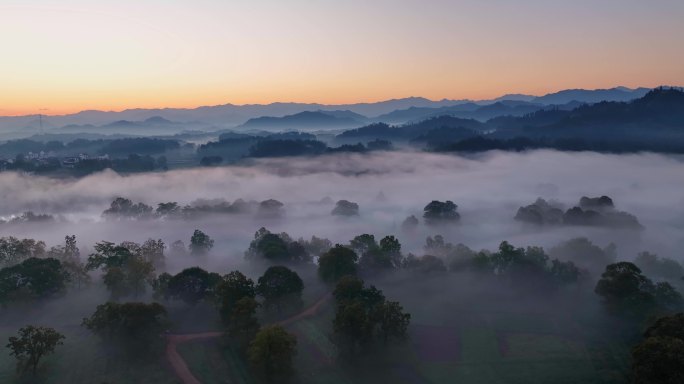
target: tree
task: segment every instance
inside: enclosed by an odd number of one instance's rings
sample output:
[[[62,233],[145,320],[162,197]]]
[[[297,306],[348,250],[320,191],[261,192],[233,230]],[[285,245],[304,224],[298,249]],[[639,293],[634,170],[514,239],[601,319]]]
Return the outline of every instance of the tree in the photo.
[[[249,298],[254,299],[256,295],[256,289],[253,280],[247,277],[239,271],[232,271],[223,277],[216,287],[216,299],[219,304],[219,310],[224,324],[229,324],[232,320],[232,318],[237,302],[245,298]]]
[[[364,348],[372,342],[373,336],[373,324],[367,309],[361,301],[356,300],[352,300],[342,305],[338,305],[335,317],[333,321],[334,341],[340,347],[343,354],[352,355],[360,348]]]
[[[401,227],[402,231],[406,233],[410,233],[415,232],[419,225],[419,221],[414,215],[410,215],[402,222]]]
[[[103,276],[103,280],[110,292],[114,300],[123,297],[131,295],[137,297],[146,290],[146,286],[152,282],[154,278],[154,267],[152,262],[145,260],[141,253],[143,249],[135,243],[128,242],[124,242],[118,245],[106,241],[95,244],[95,252],[89,256],[86,265],[86,270],[95,270],[100,269],[104,272]]]
[[[339,216],[359,216],[359,204],[355,203],[345,200],[339,200],[336,204],[335,208],[331,212],[332,215]]]
[[[402,262],[401,245],[397,238],[390,235],[386,236],[380,240],[379,244],[381,252],[389,259],[391,263],[390,267],[396,268],[400,267]]]
[[[264,306],[267,308],[275,307],[279,314],[284,307],[292,307],[296,308],[301,306],[301,296],[304,286],[302,281],[297,273],[284,266],[273,266],[268,268],[262,276],[258,280],[256,288],[256,292],[264,298]]]
[[[187,256],[187,250],[183,241],[181,240],[177,240],[171,244],[170,251],[170,255],[173,257],[180,257]]]
[[[30,325],[19,329],[19,337],[14,336],[10,337],[7,346],[11,351],[10,354],[15,356],[19,361],[19,365],[24,364],[24,372],[30,367],[34,375],[41,359],[46,355],[53,353],[56,347],[63,344],[64,336],[52,328],[42,327],[37,327]]]
[[[131,352],[144,352],[158,346],[162,339],[162,332],[165,328],[166,322],[166,309],[158,303],[143,303],[137,302],[121,303],[110,302],[97,306],[96,311],[88,318],[83,319],[82,325],[94,333],[111,343],[118,343]]]
[[[424,207],[424,212],[423,216],[425,220],[426,224],[431,224],[429,225],[452,223],[456,222],[460,219],[460,215],[456,211],[458,206],[451,201],[440,202],[440,201],[434,200]]]
[[[76,244],[76,235],[67,235],[65,238],[65,245],[52,247],[47,254],[48,256],[59,260],[66,271],[67,271],[71,278],[71,282],[77,289],[81,289],[81,287],[90,283],[90,277],[80,257],[80,251]]]
[[[612,243],[604,248],[597,246],[586,238],[576,238],[562,243],[557,246],[550,249],[549,252],[550,256],[562,260],[571,260],[581,267],[590,269],[593,271],[602,271],[607,264],[614,263],[617,256],[616,251],[616,246]]]
[[[319,257],[318,275],[325,281],[330,282],[335,282],[345,275],[355,275],[357,271],[357,267],[358,255],[352,250],[337,243],[334,247]]]
[[[684,268],[680,263],[675,260],[663,257],[658,257],[657,255],[647,252],[640,252],[635,260],[635,263],[645,274],[671,280],[678,280],[684,277]]]
[[[262,378],[265,382],[274,383],[285,382],[290,378],[293,372],[292,362],[296,351],[297,340],[295,336],[288,333],[280,326],[275,325],[262,328],[256,335],[254,339],[250,344],[247,352],[249,362],[254,372]]]
[[[644,340],[632,349],[632,375],[634,384],[672,384],[684,382],[684,314],[680,313],[675,315],[660,318],[644,332]]]
[[[254,338],[260,328],[259,322],[256,316],[256,311],[260,305],[253,297],[243,297],[235,303],[232,309],[226,325],[226,333],[229,338],[240,350],[244,350]]]
[[[356,237],[350,241],[350,248],[360,255],[359,260],[359,267],[368,270],[378,270],[387,269],[392,267],[392,261],[389,256],[384,252],[376,241],[374,235],[368,234],[363,234]]]
[[[287,233],[275,234],[262,227],[255,234],[254,238],[245,254],[247,259],[262,258],[271,262],[282,263],[306,263],[311,261],[312,257],[305,247],[299,242],[293,241]]]
[[[653,284],[647,277],[642,274],[640,269],[632,263],[628,262],[618,262],[607,266],[595,288],[595,293],[602,297],[606,307],[611,313],[640,317],[646,315],[656,307],[656,301],[653,293]]]
[[[151,217],[153,208],[143,203],[134,203],[130,200],[122,197],[117,197],[112,202],[109,208],[102,213],[105,218],[122,219],[138,219]]]
[[[149,262],[157,269],[163,269],[165,265],[165,258],[164,251],[166,247],[165,243],[161,239],[155,240],[150,238],[143,243],[140,247],[140,254],[144,260]]]
[[[192,255],[203,255],[209,252],[214,245],[214,240],[200,230],[196,229],[192,235],[189,247]]]
[[[37,241],[33,239],[19,239],[12,236],[0,238],[0,267],[11,266],[19,263],[27,258],[36,257],[43,257],[45,253],[45,243],[41,241]]]
[[[403,339],[407,337],[407,329],[410,322],[411,315],[403,312],[403,307],[398,302],[386,301],[378,306],[375,315],[378,318],[380,339],[382,339],[384,344],[387,344],[390,338]]]
[[[155,211],[156,215],[163,218],[177,218],[181,213],[181,208],[177,202],[168,202],[166,203],[159,203]]]
[[[200,301],[206,298],[212,298],[214,290],[221,278],[218,274],[208,272],[200,267],[191,267],[184,270],[169,279],[166,283],[165,297],[181,300],[190,305],[195,305]]]
[[[382,292],[373,286],[366,288],[362,280],[352,276],[346,276],[340,279],[333,293],[337,306],[336,314],[333,320],[334,341],[345,355],[353,356],[355,352],[366,350],[374,341],[379,340],[386,346],[391,339],[401,340],[405,338],[410,320],[410,315],[404,312],[399,303],[386,300]]]
[[[70,275],[64,268],[59,260],[52,258],[47,258],[41,259],[32,257],[23,261],[22,263],[0,270],[0,303],[4,303],[16,296],[25,296],[38,299],[57,295],[61,293],[65,290],[67,284],[70,280]]]
[[[446,272],[447,270],[446,266],[441,258],[435,256],[429,255],[425,255],[421,257],[416,257],[410,253],[409,256],[404,260],[403,265],[404,268],[416,271],[424,274]]]

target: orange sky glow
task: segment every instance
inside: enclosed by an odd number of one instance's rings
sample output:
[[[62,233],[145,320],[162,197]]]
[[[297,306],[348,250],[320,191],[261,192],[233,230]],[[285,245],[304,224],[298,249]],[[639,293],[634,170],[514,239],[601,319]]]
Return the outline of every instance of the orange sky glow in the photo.
[[[173,1],[166,0],[101,2],[78,0],[7,0],[0,5],[0,35],[2,39],[2,57],[0,61],[0,115],[63,114],[89,109],[118,110],[129,108],[192,107],[230,103],[311,102],[331,104],[367,102],[418,95],[432,99],[486,99],[509,93],[542,94],[568,88],[602,88],[622,86],[684,85],[684,22],[684,2],[666,0],[647,2],[633,0],[577,1],[538,0],[444,1],[387,0],[338,2],[297,0]]]

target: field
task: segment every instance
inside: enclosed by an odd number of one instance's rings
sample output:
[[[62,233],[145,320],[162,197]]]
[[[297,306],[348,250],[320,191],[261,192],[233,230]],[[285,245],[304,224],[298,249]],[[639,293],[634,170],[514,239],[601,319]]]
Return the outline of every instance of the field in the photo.
[[[411,339],[402,347],[389,352],[389,357],[375,366],[377,373],[368,372],[370,368],[361,361],[357,368],[337,363],[334,344],[329,340],[330,322],[333,315],[332,305],[328,305],[327,310],[315,317],[302,320],[288,327],[298,338],[298,352],[296,364],[300,381],[306,383],[340,384],[345,383],[374,383],[380,379],[394,383],[464,383],[469,384],[620,383],[625,381],[628,370],[628,348],[620,343],[588,337],[579,324],[576,329],[568,329],[565,322],[546,316],[499,312],[479,312],[459,313],[459,325],[447,325],[425,322],[412,324],[410,328]],[[204,383],[250,383],[241,362],[215,342],[198,342],[185,344],[179,348],[194,374]]]

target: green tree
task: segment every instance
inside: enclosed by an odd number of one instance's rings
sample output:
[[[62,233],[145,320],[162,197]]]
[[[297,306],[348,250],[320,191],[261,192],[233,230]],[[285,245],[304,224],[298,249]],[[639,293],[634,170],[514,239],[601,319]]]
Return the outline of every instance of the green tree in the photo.
[[[28,258],[35,257],[39,258],[45,256],[45,243],[41,241],[37,241],[33,239],[19,239],[12,236],[0,238],[0,267],[3,267],[15,265]]]
[[[141,256],[144,260],[149,262],[157,269],[163,269],[165,265],[165,257],[164,253],[166,246],[164,242],[160,239],[155,240],[150,238],[143,243],[140,247],[139,251]]]
[[[634,384],[672,384],[684,382],[684,314],[680,313],[675,315],[660,318],[645,331],[643,341],[632,349],[632,375]]]
[[[372,342],[373,338],[373,322],[369,315],[369,311],[361,300],[352,300],[342,305],[338,305],[335,317],[333,321],[334,341],[345,355],[351,355],[361,348],[364,348]]]
[[[273,266],[268,268],[262,276],[258,280],[256,288],[256,292],[264,298],[264,306],[267,308],[275,308],[277,313],[281,313],[283,308],[298,308],[302,306],[301,297],[302,291],[304,287],[303,282],[297,273],[284,266]]]
[[[158,303],[143,303],[137,302],[121,303],[109,302],[96,307],[96,311],[88,318],[83,319],[82,325],[108,342],[120,345],[130,352],[142,353],[161,346],[162,333],[166,325],[166,309]]]
[[[7,346],[10,350],[10,354],[16,357],[19,361],[19,365],[24,365],[23,371],[25,371],[30,367],[34,374],[41,359],[46,355],[53,353],[56,347],[63,344],[64,336],[52,328],[42,327],[37,327],[30,325],[18,330],[19,337],[15,336],[10,337]]]
[[[246,296],[237,301],[233,307],[226,323],[226,334],[231,342],[240,350],[244,351],[260,329],[260,325],[256,315],[256,311],[260,305],[253,297]]]
[[[379,335],[385,345],[392,337],[400,340],[407,338],[407,331],[410,321],[411,315],[403,312],[403,307],[398,302],[386,301],[378,306],[375,315],[378,319]]]
[[[426,223],[430,225],[452,223],[456,222],[461,218],[457,211],[457,205],[450,201],[440,202],[442,201],[433,200],[424,207],[424,212],[423,216]]]
[[[261,258],[271,262],[284,263],[306,263],[311,261],[312,257],[306,248],[299,241],[293,241],[287,233],[275,234],[262,227],[255,234],[254,238],[245,254],[246,258],[251,259]]]
[[[236,270],[229,273],[223,277],[216,287],[216,299],[218,303],[222,321],[227,325],[232,321],[232,317],[236,303],[244,298],[249,298],[254,299],[256,295],[256,288],[253,280]]]
[[[65,245],[56,246],[51,248],[47,253],[48,257],[56,258],[61,262],[63,267],[70,275],[72,284],[77,290],[89,284],[91,280],[85,265],[81,260],[79,247],[78,249],[75,235],[67,235],[65,238]]]
[[[192,235],[189,247],[192,255],[202,255],[206,254],[213,248],[214,244],[214,240],[212,239],[206,234],[200,230],[196,229]]]
[[[254,372],[258,376],[264,381],[270,383],[279,383],[288,381],[291,377],[293,373],[293,359],[296,352],[297,341],[295,336],[288,333],[280,326],[275,325],[262,328],[256,335],[254,339],[250,344],[247,352],[249,362]]]
[[[355,275],[357,272],[357,266],[358,256],[353,250],[338,244],[337,243],[334,247],[319,257],[318,275],[326,282],[337,282],[342,276],[349,275]]]
[[[628,262],[618,262],[607,266],[605,271],[602,275],[595,288],[595,293],[602,297],[605,306],[611,313],[639,317],[645,316],[653,310],[656,306],[656,300],[652,293],[653,289],[653,284],[647,277],[642,274],[640,269],[632,263]]]
[[[399,268],[402,263],[401,244],[395,236],[386,236],[380,240],[379,245],[382,252],[385,256],[391,260],[391,267],[395,268]]]
[[[32,257],[14,266],[3,268],[0,272],[0,303],[5,303],[10,300],[17,297],[27,297],[37,299],[58,295],[64,291],[71,277],[59,260],[52,258],[47,258],[41,259]]]
[[[103,272],[103,280],[110,292],[113,299],[118,299],[122,297],[131,296],[137,297],[145,291],[148,284],[151,284],[154,278],[154,267],[152,263],[144,258],[141,253],[141,247],[135,243],[125,242],[118,245],[105,241],[95,244],[95,252],[89,256],[86,265],[86,270],[94,270],[101,269]]]
[[[409,256],[404,259],[403,263],[403,267],[412,270],[422,273],[426,274],[435,273],[446,272],[447,270],[446,266],[441,258],[435,256],[429,255],[425,255],[421,257],[416,257],[410,253]]]
[[[382,292],[373,286],[366,288],[362,280],[352,276],[346,276],[341,278],[333,292],[337,305],[336,314],[333,320],[334,341],[339,346],[343,356],[353,356],[357,352],[365,350],[376,341],[380,341],[386,346],[391,339],[400,340],[406,339],[407,331],[410,320],[410,314],[404,313],[400,303],[386,300]]]
[[[174,276],[170,278],[166,284],[166,297],[181,300],[187,304],[191,305],[195,305],[200,301],[206,298],[213,298],[215,288],[221,279],[220,275],[208,272],[202,268],[196,267],[192,267],[183,270]]]

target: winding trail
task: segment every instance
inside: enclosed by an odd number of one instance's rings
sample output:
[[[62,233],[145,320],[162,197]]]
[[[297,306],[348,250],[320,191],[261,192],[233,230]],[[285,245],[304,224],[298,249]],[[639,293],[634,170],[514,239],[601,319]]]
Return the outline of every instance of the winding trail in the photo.
[[[220,337],[225,333],[221,332],[202,332],[204,333],[180,334],[170,334],[166,336],[167,342],[166,353],[167,359],[177,376],[183,384],[202,384],[192,373],[184,360],[177,350],[178,345],[186,342]],[[315,316],[323,305],[331,299],[332,294],[328,293],[322,297],[312,305],[303,311],[293,316],[272,324],[274,325],[286,326],[308,317]]]

